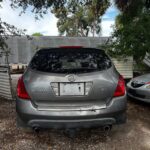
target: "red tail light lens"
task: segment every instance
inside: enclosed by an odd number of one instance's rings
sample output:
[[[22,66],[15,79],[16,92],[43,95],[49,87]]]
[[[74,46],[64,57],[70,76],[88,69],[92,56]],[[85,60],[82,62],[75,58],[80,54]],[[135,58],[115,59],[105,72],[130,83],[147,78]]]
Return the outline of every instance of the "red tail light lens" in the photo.
[[[26,99],[30,99],[30,97],[27,92],[25,88],[24,82],[23,81],[23,77],[21,76],[18,81],[17,88],[17,95],[19,98]]]
[[[125,82],[122,76],[120,76],[118,81],[118,85],[117,86],[113,97],[117,97],[125,95]]]

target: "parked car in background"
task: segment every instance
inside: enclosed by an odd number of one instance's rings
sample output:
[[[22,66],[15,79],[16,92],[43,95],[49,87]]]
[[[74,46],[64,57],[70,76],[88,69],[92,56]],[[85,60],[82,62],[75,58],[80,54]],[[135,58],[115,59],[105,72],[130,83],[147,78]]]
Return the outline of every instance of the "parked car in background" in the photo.
[[[17,89],[16,109],[17,111],[17,120],[19,125],[24,125],[29,126],[35,129],[40,128],[87,128],[92,127],[103,126],[108,129],[114,124],[120,124],[126,122],[126,93],[124,80],[122,76],[117,72],[113,64],[109,58],[103,50],[92,48],[86,48],[75,46],[66,46],[58,48],[52,48],[42,49],[38,51],[32,59],[26,71],[20,79],[19,78]]]
[[[150,103],[150,74],[144,74],[146,75],[139,76],[135,78],[134,78],[131,80],[130,81],[127,85],[127,90],[128,96],[129,96],[135,99],[146,102]]]

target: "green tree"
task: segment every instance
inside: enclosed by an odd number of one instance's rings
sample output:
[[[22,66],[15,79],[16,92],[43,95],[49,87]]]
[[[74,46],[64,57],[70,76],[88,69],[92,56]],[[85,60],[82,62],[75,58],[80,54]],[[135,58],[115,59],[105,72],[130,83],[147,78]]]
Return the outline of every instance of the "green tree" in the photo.
[[[120,11],[120,14],[118,15],[116,19],[116,23],[114,28],[114,32],[112,36],[111,41],[108,45],[107,51],[108,50],[110,54],[117,56],[127,56],[131,55],[134,56],[135,60],[138,62],[142,60],[147,52],[150,52],[150,5],[150,1],[148,0],[135,0],[137,1],[131,0],[125,0],[121,1],[117,0],[116,3]]]
[[[56,16],[59,20],[57,25],[61,35],[62,34],[67,33],[66,35],[70,35],[72,36],[76,35],[81,36],[88,36],[89,32],[92,32],[94,37],[95,33],[100,33],[100,28],[101,16],[102,16],[109,5],[109,0],[39,0],[41,1],[34,0],[10,0],[10,4],[13,9],[22,8],[22,9],[21,13],[25,13],[28,7],[30,6],[33,8],[32,11],[35,15],[35,18],[38,19],[51,10]],[[4,22],[0,19],[0,48],[3,49],[7,47],[5,40],[6,40],[8,36],[19,36],[23,34],[24,34],[25,30],[18,30],[16,27]],[[4,0],[0,0],[0,8],[3,1]]]
[[[29,1],[21,0],[10,0],[10,5],[13,9],[17,9],[18,7],[22,8],[22,9],[21,13],[25,13],[26,9],[30,6],[32,6],[33,9],[32,12],[35,13],[35,18],[38,19],[38,18],[43,16],[51,7],[56,7],[58,8],[64,5],[65,4],[65,0],[39,0],[41,1],[33,0],[27,0]],[[25,31],[27,30],[21,30],[17,29],[14,25],[11,25],[6,22],[3,21],[0,16],[0,56],[7,48],[7,44],[5,42],[9,36],[18,36],[25,35]],[[0,8],[2,8],[1,4],[3,1],[4,0],[0,0]],[[27,34],[26,36],[29,38],[30,38]]]
[[[93,38],[96,34],[100,33],[101,29],[100,22],[101,24],[101,17],[105,12],[107,8],[108,8],[110,4],[109,0],[92,0],[84,1],[76,0],[72,0],[67,2],[67,5],[62,6],[64,7],[58,8],[54,7],[52,11],[58,19],[57,25],[60,35],[73,36],[88,36],[90,32],[91,33],[93,34]]]
[[[32,36],[42,36],[44,35],[38,32],[35,33],[33,33]]]

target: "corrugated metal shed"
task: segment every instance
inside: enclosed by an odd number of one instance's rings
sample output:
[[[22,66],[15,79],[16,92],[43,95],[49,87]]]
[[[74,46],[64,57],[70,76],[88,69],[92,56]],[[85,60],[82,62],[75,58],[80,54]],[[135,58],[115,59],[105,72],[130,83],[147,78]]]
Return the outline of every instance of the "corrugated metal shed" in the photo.
[[[123,75],[124,78],[132,78],[133,76],[133,57],[126,57],[128,58],[120,59],[115,59],[113,58],[112,60],[116,68],[121,75]]]
[[[143,60],[143,61],[146,65],[150,67],[150,54],[148,53],[147,52]]]
[[[11,84],[10,79],[9,72],[8,68],[9,70],[8,66],[3,65],[3,67],[1,64],[0,69],[0,97],[4,97],[4,98],[12,100]]]

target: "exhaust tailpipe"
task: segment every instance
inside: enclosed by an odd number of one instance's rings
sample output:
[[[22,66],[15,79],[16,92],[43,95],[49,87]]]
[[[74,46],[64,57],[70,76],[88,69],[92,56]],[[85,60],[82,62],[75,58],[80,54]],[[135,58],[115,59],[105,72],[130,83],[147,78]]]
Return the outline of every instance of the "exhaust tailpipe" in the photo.
[[[111,125],[107,125],[103,127],[103,130],[106,132],[110,132],[112,127]]]
[[[33,126],[32,128],[34,132],[39,133],[40,132],[40,128],[37,126]]]

